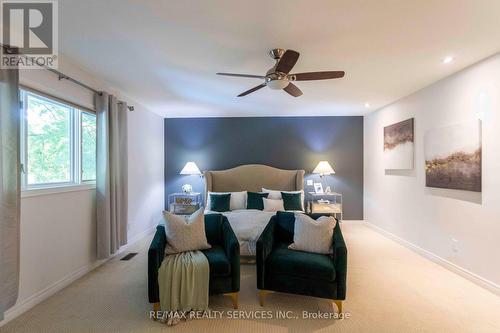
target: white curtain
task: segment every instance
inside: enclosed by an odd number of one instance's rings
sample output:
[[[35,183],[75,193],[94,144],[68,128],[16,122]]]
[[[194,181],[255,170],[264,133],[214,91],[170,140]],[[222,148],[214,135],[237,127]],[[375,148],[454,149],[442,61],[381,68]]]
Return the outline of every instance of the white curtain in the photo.
[[[128,220],[127,216],[128,204],[127,163],[127,103],[119,101],[113,96],[106,93],[96,94],[97,130],[97,167],[96,184],[97,190],[96,194],[97,204],[97,259],[104,259],[115,253],[121,246],[127,244],[127,226]]]
[[[3,320],[5,311],[14,305],[18,297],[20,236],[20,164],[19,145],[20,135],[19,130],[20,122],[19,99],[19,77],[17,69],[0,69],[0,320]]]

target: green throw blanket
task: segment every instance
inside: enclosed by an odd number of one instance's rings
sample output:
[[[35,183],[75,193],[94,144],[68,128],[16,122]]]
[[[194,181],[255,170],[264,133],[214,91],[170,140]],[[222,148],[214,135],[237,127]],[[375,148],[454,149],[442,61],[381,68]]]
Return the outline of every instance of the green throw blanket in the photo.
[[[158,277],[161,311],[180,311],[203,310],[208,310],[209,292],[209,264],[205,255],[200,251],[189,251],[165,256],[158,273]]]

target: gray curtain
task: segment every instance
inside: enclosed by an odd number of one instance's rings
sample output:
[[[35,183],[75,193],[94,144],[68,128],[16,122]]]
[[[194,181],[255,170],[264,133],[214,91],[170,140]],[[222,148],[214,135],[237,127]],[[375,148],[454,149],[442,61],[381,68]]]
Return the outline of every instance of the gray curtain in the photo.
[[[4,312],[15,304],[18,296],[19,275],[20,229],[20,161],[19,144],[20,138],[19,129],[20,123],[19,100],[19,77],[17,69],[0,69],[0,320],[4,319]]]
[[[127,158],[127,104],[119,101],[113,96],[106,93],[96,94],[97,130],[97,173],[96,177],[97,221],[97,259],[104,259],[115,253],[121,246],[127,244],[127,225],[128,221],[127,214],[128,209]]]

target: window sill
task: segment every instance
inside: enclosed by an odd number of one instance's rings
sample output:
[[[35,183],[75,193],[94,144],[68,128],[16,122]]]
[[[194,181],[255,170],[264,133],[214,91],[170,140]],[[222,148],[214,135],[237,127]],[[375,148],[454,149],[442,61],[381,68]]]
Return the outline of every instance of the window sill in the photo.
[[[85,191],[92,190],[96,188],[96,183],[91,183],[87,184],[71,185],[54,187],[40,188],[29,189],[21,191],[21,198],[25,198],[38,196],[49,195],[71,192],[80,191]]]

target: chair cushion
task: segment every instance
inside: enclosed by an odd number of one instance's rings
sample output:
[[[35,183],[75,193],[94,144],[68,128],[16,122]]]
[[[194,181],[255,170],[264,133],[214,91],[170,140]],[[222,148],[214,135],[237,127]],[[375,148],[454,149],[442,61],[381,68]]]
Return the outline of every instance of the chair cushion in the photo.
[[[202,251],[208,259],[210,270],[210,276],[226,276],[230,275],[231,271],[231,267],[230,262],[227,257],[225,253],[223,248],[219,245],[213,245],[212,248]]]
[[[332,258],[328,255],[290,250],[287,243],[275,244],[275,247],[269,255],[266,262],[266,268],[271,274],[287,275],[316,280],[335,281],[335,270]]]

